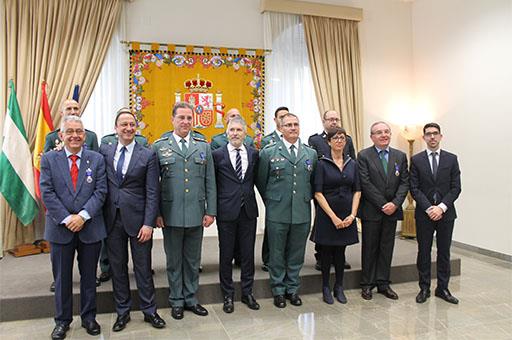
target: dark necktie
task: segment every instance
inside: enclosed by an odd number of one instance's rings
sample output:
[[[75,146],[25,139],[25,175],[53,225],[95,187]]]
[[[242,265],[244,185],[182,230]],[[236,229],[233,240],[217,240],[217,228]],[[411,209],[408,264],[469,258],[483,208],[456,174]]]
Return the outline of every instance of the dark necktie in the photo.
[[[240,153],[241,150],[238,148],[236,149],[235,149],[237,153],[236,154],[236,162],[235,169],[237,176],[241,181],[243,180],[242,165],[242,161]]]
[[[117,163],[116,171],[116,175],[118,179],[118,182],[121,183],[123,179],[123,175],[122,171],[125,159],[125,155],[126,147],[124,146],[120,149],[121,153],[119,159]]]
[[[290,154],[292,162],[295,163],[296,160],[295,145],[292,144],[290,147]]]
[[[432,172],[435,179],[437,175],[438,165],[437,156],[437,152],[433,152],[431,153],[432,157]]]
[[[76,187],[77,183],[79,170],[78,168],[77,161],[79,158],[79,156],[77,155],[70,155],[69,158],[71,159],[72,163],[70,170],[70,173],[73,186],[73,187],[76,192]]]
[[[181,145],[182,144],[181,148],[183,153],[184,154],[186,155],[188,149],[186,145],[186,140],[182,138],[180,141]]]
[[[388,173],[388,160],[387,162],[386,156],[387,150],[381,150],[379,153],[382,165],[384,169],[385,174],[387,175]]]

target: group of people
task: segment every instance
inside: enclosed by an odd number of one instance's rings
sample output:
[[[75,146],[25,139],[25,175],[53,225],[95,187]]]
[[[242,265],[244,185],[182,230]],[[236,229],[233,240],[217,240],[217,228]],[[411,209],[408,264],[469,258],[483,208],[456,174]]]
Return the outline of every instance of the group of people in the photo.
[[[194,108],[189,103],[177,102],[172,109],[173,130],[165,133],[150,146],[145,138],[136,134],[137,119],[129,109],[123,107],[114,118],[115,134],[104,136],[98,148],[96,135],[83,127],[78,102],[67,100],[62,103],[61,129],[48,135],[49,151],[42,155],[40,188],[46,211],[45,238],[51,245],[51,259],[54,278],[56,313],[52,339],[64,339],[72,321],[72,269],[76,251],[80,276],[80,314],[83,326],[90,335],[100,334],[101,328],[96,319],[96,270],[103,243],[103,263],[109,265],[106,276],[111,277],[117,317],[112,329],[121,332],[130,321],[131,299],[128,270],[128,243],[130,249],[143,319],[157,329],[167,325],[157,312],[151,262],[153,228],[162,228],[172,317],[179,321],[187,310],[202,317],[209,313],[197,300],[203,231],[216,220],[219,240],[219,279],[224,300],[223,311],[231,314],[234,310],[233,259],[241,266],[241,302],[254,311],[261,308],[253,294],[255,265],[254,254],[258,208],[255,191],[256,186],[265,204],[265,231],[262,255],[265,268],[269,273],[274,305],[279,308],[303,305],[299,295],[300,279],[308,236],[316,245],[318,266],[322,272],[322,292],[325,303],[347,302],[343,287],[346,246],[358,243],[356,216],[362,219],[362,298],[370,300],[373,287],[388,298],[399,299],[390,286],[390,271],[397,220],[402,218],[401,206],[409,189],[417,202],[418,267],[420,279],[420,292],[415,300],[422,304],[430,295],[430,254],[434,232],[437,232],[438,266],[438,283],[435,294],[449,302],[458,303],[448,290],[451,236],[456,215],[453,203],[460,193],[460,174],[456,156],[438,148],[442,138],[440,126],[430,122],[423,130],[428,149],[412,158],[410,175],[405,153],[389,147],[392,129],[384,122],[375,122],[369,130],[374,145],[361,151],[357,157],[350,137],[342,127],[339,113],[327,110],[323,116],[324,132],[310,137],[309,146],[300,141],[300,119],[283,106],[275,111],[276,130],[262,139],[259,152],[247,132],[247,125],[236,108],[226,112],[226,131],[213,137],[211,144],[200,134],[192,130]],[[314,197],[316,213],[311,233],[311,203]],[[335,283],[330,289],[330,267],[335,267]]]

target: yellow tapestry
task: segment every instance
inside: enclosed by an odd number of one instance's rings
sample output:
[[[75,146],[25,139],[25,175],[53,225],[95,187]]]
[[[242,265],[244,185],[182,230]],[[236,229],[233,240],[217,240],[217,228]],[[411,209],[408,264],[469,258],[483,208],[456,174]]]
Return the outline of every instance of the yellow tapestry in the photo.
[[[264,88],[264,57],[259,51],[254,55],[243,54],[246,50],[238,50],[238,54],[231,54],[225,49],[213,54],[209,48],[203,48],[201,53],[193,52],[193,47],[187,47],[186,51],[178,52],[170,44],[167,50],[144,50],[134,49],[130,50],[130,105],[139,122],[139,132],[152,142],[159,138],[163,133],[172,130],[172,108],[177,101],[190,102],[194,108],[193,130],[200,132],[210,141],[212,136],[225,131],[224,113],[231,108],[238,108],[248,125],[248,134],[254,137],[258,146],[263,128]]]

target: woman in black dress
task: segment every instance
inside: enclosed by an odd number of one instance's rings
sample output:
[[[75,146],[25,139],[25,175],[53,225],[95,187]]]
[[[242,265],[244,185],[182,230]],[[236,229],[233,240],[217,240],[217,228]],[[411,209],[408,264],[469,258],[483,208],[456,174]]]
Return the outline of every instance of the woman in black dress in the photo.
[[[358,208],[361,194],[356,162],[347,155],[344,159],[343,150],[346,143],[346,133],[344,129],[339,128],[327,134],[326,139],[331,148],[332,159],[325,157],[321,158],[318,164],[315,175],[315,198],[319,206],[315,219],[314,239],[318,246],[321,261],[323,292],[323,300],[329,304],[334,303],[329,281],[331,264],[334,264],[336,281],[333,290],[334,296],[341,303],[347,302],[343,289],[343,280],[345,256],[345,249],[347,245],[358,243],[357,226],[355,218]]]

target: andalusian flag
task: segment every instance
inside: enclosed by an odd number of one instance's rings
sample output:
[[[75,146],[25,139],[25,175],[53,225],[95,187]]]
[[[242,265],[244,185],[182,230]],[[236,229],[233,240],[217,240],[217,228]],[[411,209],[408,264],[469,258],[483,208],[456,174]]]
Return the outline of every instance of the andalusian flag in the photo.
[[[51,114],[48,102],[46,91],[46,81],[41,84],[42,88],[41,103],[37,125],[36,132],[36,141],[33,156],[33,162],[35,182],[35,191],[37,199],[41,199],[39,184],[40,174],[40,164],[41,156],[44,150],[45,138],[47,134],[54,130],[53,123],[51,118]]]
[[[34,182],[32,165],[30,161],[31,157],[27,136],[23,123],[14,87],[14,82],[10,80],[9,85],[11,92],[8,102],[7,112],[5,118],[3,146],[0,155],[0,191],[16,215],[23,225],[27,225],[31,223],[36,215],[38,210],[34,192]]]

